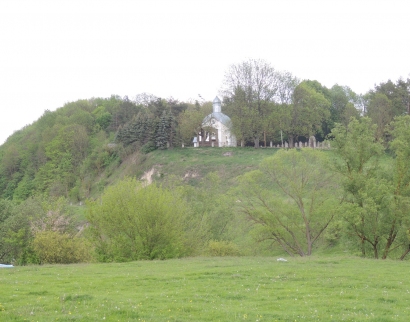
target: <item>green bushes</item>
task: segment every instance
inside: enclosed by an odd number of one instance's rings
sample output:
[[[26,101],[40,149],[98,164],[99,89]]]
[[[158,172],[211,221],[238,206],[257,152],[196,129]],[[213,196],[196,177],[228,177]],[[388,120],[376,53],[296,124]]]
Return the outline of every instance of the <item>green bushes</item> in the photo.
[[[62,264],[86,262],[90,260],[89,244],[82,238],[72,238],[68,233],[60,233],[53,231],[43,231],[37,233],[33,241],[33,247],[39,258],[41,263],[56,264]]]
[[[85,224],[74,213],[72,207],[69,207],[65,198],[51,199],[37,197],[35,198],[30,198],[19,204],[6,200],[0,200],[0,262],[18,265],[45,263],[75,263],[89,261],[91,260],[89,243],[80,233]]]
[[[228,241],[217,241],[211,240],[208,245],[207,252],[209,256],[239,256],[240,252],[237,245],[235,243]]]
[[[155,146],[155,142],[151,141],[148,142],[141,147],[140,151],[145,154],[147,154],[157,149],[156,144]]]
[[[90,224],[89,231],[91,239],[95,246],[97,259],[101,261],[125,261],[143,259],[163,259],[179,257],[186,255],[188,247],[186,231],[188,211],[184,201],[176,194],[155,185],[144,187],[134,179],[126,179],[106,189],[100,200],[88,203],[87,218]]]

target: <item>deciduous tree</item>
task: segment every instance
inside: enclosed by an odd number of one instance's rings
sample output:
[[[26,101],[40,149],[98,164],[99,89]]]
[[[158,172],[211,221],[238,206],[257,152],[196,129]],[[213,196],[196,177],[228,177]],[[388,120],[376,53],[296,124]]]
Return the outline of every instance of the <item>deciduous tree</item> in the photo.
[[[259,170],[245,174],[242,179],[243,197],[240,201],[239,207],[258,228],[258,240],[271,240],[279,245],[290,255],[308,256],[312,254],[313,248],[315,243],[323,233],[336,214],[337,202],[335,196],[338,186],[331,173],[323,166],[324,156],[323,152],[315,150],[299,150],[280,150],[272,157],[265,159],[262,163]]]
[[[308,82],[301,82],[296,88],[293,94],[293,101],[291,105],[282,105],[285,109],[280,113],[281,120],[281,124],[289,140],[290,147],[294,147],[294,141],[300,136],[309,137],[321,129],[322,124],[330,115],[329,109],[330,105],[330,101],[321,93],[316,91]]]
[[[230,108],[230,115],[235,119],[237,113],[239,119],[246,123],[247,133],[249,133],[250,138],[254,140],[255,147],[259,147],[259,141],[262,137],[265,130],[266,131],[264,119],[269,113],[269,103],[274,101],[278,89],[277,82],[277,75],[273,67],[267,61],[250,59],[239,64],[231,65],[225,74],[223,91],[224,101],[228,104],[235,101],[239,103]],[[244,129],[244,126],[239,127]]]
[[[392,180],[391,174],[393,169],[389,163],[387,167],[382,167],[379,162],[384,150],[382,144],[375,139],[376,125],[368,118],[363,118],[359,120],[352,119],[347,128],[340,124],[332,131],[333,141],[332,146],[337,156],[332,163],[333,169],[343,176],[344,201],[343,216],[348,226],[348,234],[357,238],[363,256],[367,256],[367,251],[369,247],[375,258],[379,258],[381,250],[385,259],[394,243],[401,226],[402,207],[400,211],[399,199],[395,199],[395,185]]]

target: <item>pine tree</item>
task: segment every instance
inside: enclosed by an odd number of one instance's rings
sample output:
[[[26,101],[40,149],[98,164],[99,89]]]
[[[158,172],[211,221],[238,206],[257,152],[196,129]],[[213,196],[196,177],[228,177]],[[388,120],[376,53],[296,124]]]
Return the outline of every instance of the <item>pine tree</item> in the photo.
[[[172,148],[173,147],[174,139],[176,136],[176,130],[177,126],[175,118],[173,114],[169,112],[168,117],[168,140],[170,148]]]
[[[170,124],[169,123],[169,118],[165,110],[164,110],[162,114],[158,123],[157,129],[155,137],[156,147],[160,149],[166,149],[168,140],[168,136]]]

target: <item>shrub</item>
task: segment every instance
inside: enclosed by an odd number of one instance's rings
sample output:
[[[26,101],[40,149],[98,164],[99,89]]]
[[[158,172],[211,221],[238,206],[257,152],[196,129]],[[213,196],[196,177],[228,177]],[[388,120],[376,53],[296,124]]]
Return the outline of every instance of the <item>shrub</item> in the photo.
[[[90,260],[89,247],[83,238],[72,237],[66,233],[61,233],[54,231],[41,231],[36,234],[33,243],[33,247],[39,258],[41,263],[58,264],[62,264],[86,262]]]
[[[157,147],[155,143],[155,142],[150,141],[148,142],[142,146],[140,151],[145,154],[149,154],[148,153],[153,151],[157,149]]]
[[[144,259],[162,259],[180,257],[186,255],[187,251],[186,243],[187,209],[184,201],[174,192],[152,185],[144,187],[134,179],[126,179],[113,186],[107,187],[100,200],[88,203],[87,212],[87,218],[90,224],[88,231],[90,238],[95,246],[98,259],[102,261],[122,261]]]
[[[235,243],[228,241],[217,241],[211,240],[208,245],[207,253],[211,256],[236,256],[240,255],[239,249]]]

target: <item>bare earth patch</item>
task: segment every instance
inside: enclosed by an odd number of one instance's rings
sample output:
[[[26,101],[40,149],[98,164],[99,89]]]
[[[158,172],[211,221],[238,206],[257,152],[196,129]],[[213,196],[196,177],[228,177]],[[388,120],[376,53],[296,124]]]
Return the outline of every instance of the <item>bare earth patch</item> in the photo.
[[[189,171],[187,172],[186,172],[183,178],[185,180],[192,178],[196,178],[199,177],[199,173],[195,171]]]
[[[146,185],[150,185],[151,184],[153,180],[153,176],[156,174],[159,175],[159,173],[158,171],[160,167],[161,169],[161,165],[154,165],[151,169],[145,172],[141,178],[141,180],[145,182]]]

